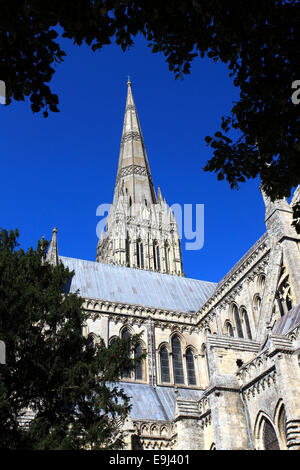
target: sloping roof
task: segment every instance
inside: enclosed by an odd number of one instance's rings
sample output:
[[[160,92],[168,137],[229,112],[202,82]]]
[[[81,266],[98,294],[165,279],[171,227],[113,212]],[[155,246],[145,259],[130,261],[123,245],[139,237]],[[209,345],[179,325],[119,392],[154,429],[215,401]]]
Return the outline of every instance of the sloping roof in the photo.
[[[147,384],[125,383],[119,383],[119,387],[123,389],[127,396],[132,397],[131,401],[132,407],[130,413],[131,419],[142,419],[155,420],[170,421],[174,419],[175,403],[175,392],[173,387],[166,387],[158,386],[154,387]],[[179,396],[185,398],[199,400],[203,393],[201,390],[182,388],[178,388]]]
[[[59,257],[63,264],[75,273],[68,288],[69,293],[79,290],[79,294],[83,297],[93,298],[124,303],[131,303],[151,307],[164,309],[175,310],[188,313],[197,311],[213,293],[216,287],[216,283],[203,281],[138,269],[64,257]]]
[[[290,330],[294,329],[300,322],[300,304],[295,305],[290,311],[278,320],[275,323],[272,329],[272,333],[276,335],[283,335],[287,334]]]

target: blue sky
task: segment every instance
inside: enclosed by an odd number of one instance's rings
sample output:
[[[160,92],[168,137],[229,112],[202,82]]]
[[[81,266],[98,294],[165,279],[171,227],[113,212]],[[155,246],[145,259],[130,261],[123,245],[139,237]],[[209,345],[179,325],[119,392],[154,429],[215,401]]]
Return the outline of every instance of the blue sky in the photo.
[[[225,65],[205,59],[195,59],[191,73],[182,80],[175,80],[162,55],[152,53],[142,38],[138,38],[134,47],[125,53],[114,44],[94,53],[86,46],[76,47],[66,40],[61,43],[67,54],[64,63],[58,65],[50,88],[60,96],[60,113],[51,113],[46,120],[41,114],[33,114],[28,102],[12,103],[9,107],[0,106],[1,166],[1,179],[0,226],[7,229],[19,227],[21,247],[36,246],[36,241],[43,235],[49,240],[53,226],[58,228],[59,251],[61,255],[95,261],[97,243],[96,226],[100,219],[95,215],[98,204],[111,202],[115,183],[127,88],[127,75],[131,77],[133,93],[142,129],[155,187],[159,185],[168,204],[205,204],[204,247],[198,251],[183,251],[184,270],[187,276],[210,281],[219,281],[264,232],[264,207],[257,180],[244,183],[239,191],[233,191],[225,181],[219,182],[215,175],[203,171],[203,165],[213,155],[203,138],[219,130],[222,115],[229,114],[233,103],[239,96],[239,91],[233,85]]]

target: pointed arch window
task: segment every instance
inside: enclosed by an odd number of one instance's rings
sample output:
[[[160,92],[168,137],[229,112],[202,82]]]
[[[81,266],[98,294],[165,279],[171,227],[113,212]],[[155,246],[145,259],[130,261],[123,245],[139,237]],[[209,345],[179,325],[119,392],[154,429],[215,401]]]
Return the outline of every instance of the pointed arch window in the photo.
[[[194,357],[193,353],[191,349],[188,349],[186,353],[186,362],[187,372],[188,384],[191,385],[196,385],[196,379],[195,370]]]
[[[284,405],[282,405],[278,416],[278,426],[279,434],[281,439],[282,445],[283,443],[284,448],[287,448],[287,444],[286,425],[286,414]]]
[[[261,292],[263,292],[265,285],[266,278],[265,274],[261,274],[259,277],[258,282],[258,286]]]
[[[144,268],[144,257],[143,244],[141,240],[139,238],[136,243],[137,259],[137,267],[142,268]]]
[[[169,359],[169,355],[168,351],[166,347],[163,347],[160,352],[160,360],[161,376],[161,380],[162,382],[169,383],[170,381],[170,376]]]
[[[241,311],[241,317],[243,320],[245,326],[245,330],[247,334],[248,339],[252,340],[251,328],[250,327],[249,318],[247,312],[245,308],[242,308]]]
[[[158,242],[156,241],[154,241],[153,246],[153,252],[154,268],[155,270],[160,271],[160,262],[159,249]]]
[[[236,326],[238,335],[238,337],[242,338],[244,337],[242,327],[239,313],[238,308],[234,303],[233,308],[233,313]]]
[[[166,243],[165,246],[165,256],[166,268],[166,272],[169,272],[170,270],[170,247],[168,243]]]
[[[121,335],[122,339],[128,339],[130,336],[129,330],[125,329],[123,330]],[[131,372],[128,370],[124,370],[122,376],[122,378],[130,378],[131,376]]]
[[[229,336],[233,337],[234,335],[233,328],[230,322],[227,322],[226,327],[226,334]]]
[[[264,420],[263,431],[263,445],[265,450],[280,450],[279,442],[278,441],[274,428],[270,422],[266,419]]]
[[[173,370],[174,380],[175,384],[184,384],[184,379],[183,366],[182,359],[181,344],[178,336],[174,336],[172,339],[172,348],[173,366]]]
[[[135,379],[138,380],[143,380],[143,361],[141,358],[137,363],[135,369]],[[134,356],[136,358],[142,355],[142,348],[141,344],[139,344],[135,347]]]
[[[130,244],[129,235],[127,231],[126,242],[126,262],[127,266],[130,266]]]
[[[254,305],[255,309],[259,311],[261,306],[261,296],[258,294],[256,294],[254,298]]]

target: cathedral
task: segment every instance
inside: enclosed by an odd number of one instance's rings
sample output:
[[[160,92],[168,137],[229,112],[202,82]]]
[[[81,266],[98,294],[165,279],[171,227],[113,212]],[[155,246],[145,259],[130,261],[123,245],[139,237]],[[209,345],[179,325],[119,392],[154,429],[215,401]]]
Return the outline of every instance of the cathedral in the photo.
[[[266,232],[257,241],[218,283],[187,278],[184,273],[179,232],[174,214],[163,197],[160,188],[155,189],[131,86],[128,79],[126,105],[114,194],[106,224],[106,230],[100,234],[95,262],[60,256],[57,243],[57,232],[55,228],[47,255],[48,261],[54,264],[61,262],[75,273],[68,288],[70,292],[78,291],[90,316],[84,332],[95,342],[101,337],[108,346],[115,338],[141,333],[141,340],[134,353],[147,352],[146,358],[138,363],[134,372],[125,374],[119,384],[131,398],[132,408],[124,427],[127,449],[172,450],[300,450],[300,239],[292,225],[292,206],[300,197],[300,187],[297,188],[290,204],[285,200],[271,202],[264,192]]]

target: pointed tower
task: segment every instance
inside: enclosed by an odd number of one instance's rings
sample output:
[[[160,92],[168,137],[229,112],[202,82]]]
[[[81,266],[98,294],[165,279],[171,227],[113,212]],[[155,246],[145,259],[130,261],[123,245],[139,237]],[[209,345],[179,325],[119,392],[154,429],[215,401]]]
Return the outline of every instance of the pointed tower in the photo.
[[[174,214],[163,199],[159,188],[157,198],[155,192],[140,124],[132,93],[131,82],[128,78],[127,87],[128,87],[117,174],[113,202],[108,216],[105,235],[101,235],[98,243],[96,261],[101,262],[183,276],[180,239]]]
[[[48,249],[46,256],[46,261],[56,266],[57,264],[58,266],[59,259],[58,254],[57,235],[57,229],[55,226],[52,231],[52,236]]]
[[[147,156],[140,125],[132,93],[131,84],[129,78],[127,84],[128,88],[124,119],[119,159],[116,183],[114,197],[114,203],[117,201],[122,185],[130,195],[132,204],[143,203],[150,205],[156,203],[156,197]]]

